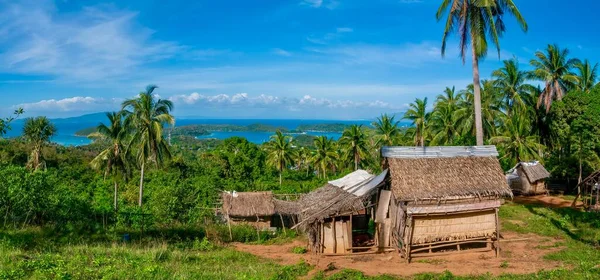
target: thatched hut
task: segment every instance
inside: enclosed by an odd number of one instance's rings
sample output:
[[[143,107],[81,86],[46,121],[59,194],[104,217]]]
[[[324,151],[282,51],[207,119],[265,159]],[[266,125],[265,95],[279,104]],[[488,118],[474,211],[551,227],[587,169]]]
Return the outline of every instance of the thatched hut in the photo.
[[[374,208],[379,187],[384,186],[387,170],[378,176],[372,175],[363,170],[359,170],[331,182],[320,188],[301,197],[298,202],[300,208],[299,217],[300,221],[297,226],[301,226],[308,234],[311,251],[316,253],[333,254],[347,254],[362,250],[368,250],[373,244],[373,236],[369,235],[369,221],[374,215]]]
[[[382,233],[408,262],[412,257],[439,254],[449,254],[448,249],[460,251],[468,248],[472,250],[491,250],[493,244],[499,250],[498,242],[499,232],[498,212],[502,198],[512,196],[497,158],[497,152],[494,146],[479,146],[477,147],[383,147],[382,152],[389,169],[390,181],[389,191],[382,190],[380,195],[376,220],[383,221],[384,229]]]
[[[272,192],[232,192],[222,192],[222,211],[229,223],[234,224],[249,224],[261,229],[267,229],[271,227],[271,223],[272,217],[275,213],[275,205],[273,201],[273,196]]]
[[[514,194],[522,194],[526,195],[531,194],[544,194],[548,192],[545,182],[546,178],[550,177],[550,174],[539,161],[533,161],[531,162],[520,162],[507,172],[506,179]]]

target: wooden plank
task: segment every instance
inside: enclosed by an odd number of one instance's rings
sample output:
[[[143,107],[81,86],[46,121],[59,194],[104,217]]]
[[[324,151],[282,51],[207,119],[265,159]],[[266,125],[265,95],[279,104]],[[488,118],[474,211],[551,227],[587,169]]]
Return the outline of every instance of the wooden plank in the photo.
[[[497,207],[495,210],[496,229],[496,240],[497,238],[496,247],[496,257],[499,257],[500,251],[500,229],[498,209]]]
[[[335,252],[339,254],[342,253],[346,253],[345,247],[345,231],[343,227],[343,221],[336,221],[335,224],[335,236],[336,248]]]
[[[410,254],[411,258],[418,257],[427,257],[438,256],[449,255],[465,253],[482,252],[490,251],[486,248],[476,248],[478,249],[473,249],[458,251],[448,251],[444,252],[428,253],[418,253]]]
[[[375,218],[375,222],[378,223],[383,223],[383,220],[388,217],[387,216],[391,197],[391,191],[383,190],[382,190],[380,194],[380,198],[378,203],[377,210]]]
[[[388,247],[390,246],[391,228],[391,219],[387,218],[384,221],[384,238],[383,246],[380,247]]]
[[[327,223],[323,223],[323,244],[324,248],[323,253],[335,253],[335,248],[334,250],[335,245],[335,241],[333,237],[333,228],[331,227],[331,223],[325,224]]]
[[[501,203],[500,200],[493,200],[491,201],[485,201],[476,203],[454,204],[449,205],[423,206],[412,206],[407,208],[407,213],[414,215],[420,215],[424,214],[428,215],[435,214],[442,214],[460,212],[466,212],[470,211],[479,210],[491,209],[500,207]]]
[[[352,241],[352,231],[351,220],[349,221],[344,223],[345,229],[345,239],[346,237],[345,249],[350,248],[353,246]]]

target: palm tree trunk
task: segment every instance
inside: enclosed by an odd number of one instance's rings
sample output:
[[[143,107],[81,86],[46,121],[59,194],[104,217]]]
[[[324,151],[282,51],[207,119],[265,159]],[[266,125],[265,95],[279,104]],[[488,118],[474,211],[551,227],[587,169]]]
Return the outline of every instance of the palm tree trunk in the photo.
[[[355,153],[355,157],[354,161],[355,165],[355,169],[354,169],[355,171],[359,169],[358,168],[359,157],[358,153]]]
[[[476,145],[480,146],[483,145],[483,137],[484,137],[483,133],[481,105],[481,95],[480,80],[478,62],[478,58],[476,52],[475,43],[473,39],[471,40],[472,54],[473,81],[474,91],[474,103],[475,117],[476,139]],[[471,38],[475,38],[473,35]]]
[[[280,169],[279,176],[279,182],[281,188],[282,185],[282,172]]]
[[[143,188],[144,173],[145,163],[143,162],[141,166],[140,184],[139,189],[139,201],[138,201],[140,209],[142,206]]]
[[[118,196],[117,198],[118,192],[118,184],[115,178],[114,187],[114,211],[117,212],[118,210]]]

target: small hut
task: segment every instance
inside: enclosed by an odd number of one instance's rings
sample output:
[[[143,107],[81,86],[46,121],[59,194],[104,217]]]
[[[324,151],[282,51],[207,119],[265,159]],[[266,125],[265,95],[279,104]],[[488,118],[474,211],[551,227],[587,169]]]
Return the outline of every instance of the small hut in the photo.
[[[270,228],[273,215],[275,214],[275,205],[273,201],[273,196],[272,192],[222,192],[222,211],[229,223],[234,224],[249,224],[259,229],[265,230]]]
[[[514,194],[532,195],[539,194],[546,194],[548,191],[546,187],[545,180],[546,178],[550,177],[550,174],[539,161],[533,161],[531,162],[520,162],[507,172],[506,179]]]
[[[481,251],[492,250],[493,245],[499,253],[499,227],[498,212],[502,198],[512,196],[497,158],[497,152],[495,146],[479,146],[477,147],[383,147],[382,152],[389,169],[391,183],[388,191],[382,190],[380,195],[376,220],[390,221],[383,223],[391,232],[382,231],[389,241],[409,263],[412,257],[446,254],[467,249]]]
[[[576,203],[580,196],[583,203],[584,208],[588,211],[596,212],[600,212],[600,169],[591,174],[583,180],[577,185],[577,196],[573,202],[572,207],[576,207]]]
[[[374,208],[379,187],[384,186],[387,170],[376,177],[363,170],[358,170],[339,179],[329,182],[324,186],[301,197],[298,202],[300,209],[299,215],[300,221],[296,226],[300,226],[307,232],[311,251],[318,253],[340,255],[369,250],[376,245],[373,234],[369,232],[369,222],[374,216]]]

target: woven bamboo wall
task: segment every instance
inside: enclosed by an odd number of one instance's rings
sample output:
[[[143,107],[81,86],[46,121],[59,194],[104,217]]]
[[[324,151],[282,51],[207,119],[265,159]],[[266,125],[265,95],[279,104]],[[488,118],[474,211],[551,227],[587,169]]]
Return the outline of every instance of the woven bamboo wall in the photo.
[[[440,216],[414,217],[413,245],[441,241],[452,241],[478,237],[493,237],[496,230],[495,217],[495,211],[489,211],[469,213]],[[403,235],[407,238],[408,234]]]

